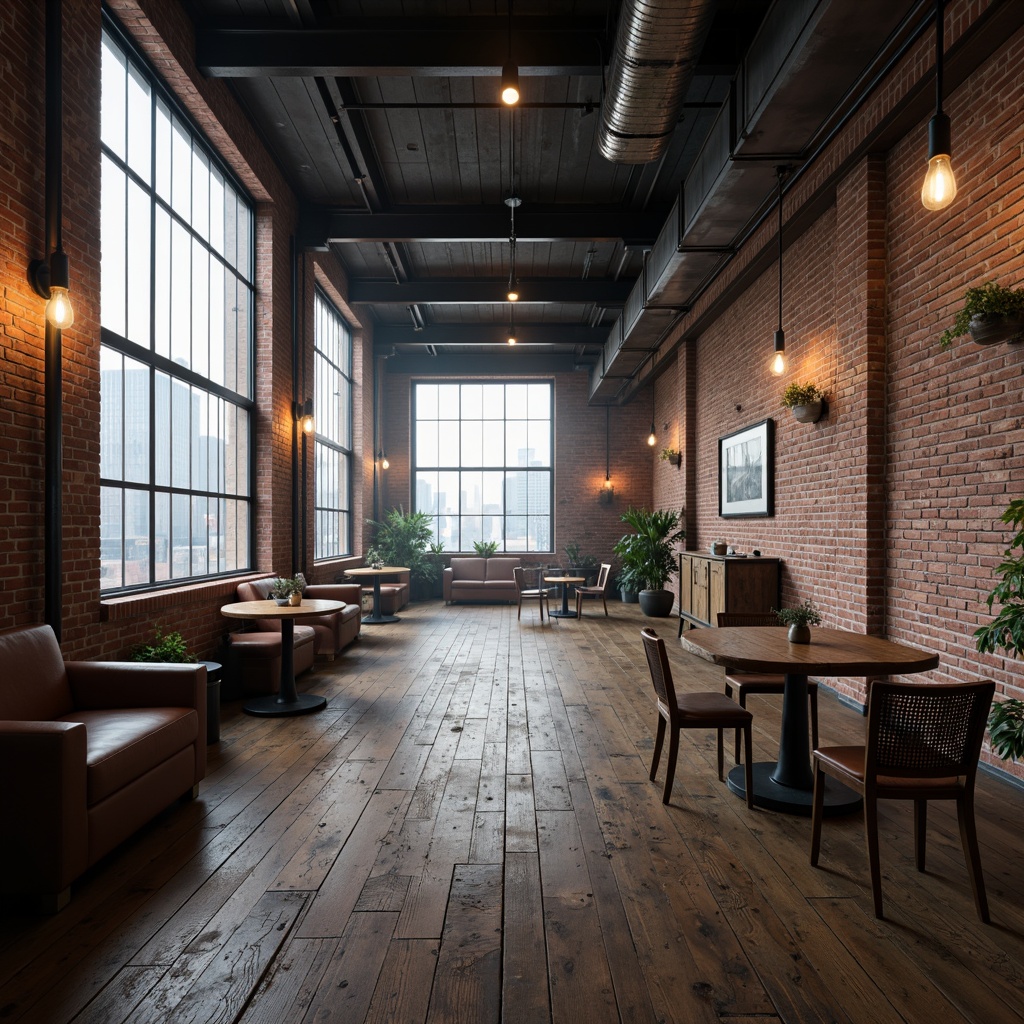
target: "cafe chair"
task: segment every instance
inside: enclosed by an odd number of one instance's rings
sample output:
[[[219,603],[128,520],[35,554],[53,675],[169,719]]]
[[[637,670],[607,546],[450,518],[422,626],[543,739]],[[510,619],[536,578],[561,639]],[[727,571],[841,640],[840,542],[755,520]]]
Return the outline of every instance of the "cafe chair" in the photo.
[[[524,598],[528,600],[537,599],[541,622],[543,622],[545,606],[548,605],[548,616],[550,621],[558,621],[555,619],[551,619],[549,603],[549,590],[541,587],[530,588],[526,585],[525,570],[520,566],[516,566],[512,569],[516,587],[518,599],[517,620],[521,618],[521,612]]]
[[[978,916],[983,923],[990,923],[974,815],[974,788],[981,748],[995,683],[985,680],[965,684],[873,683],[869,691],[865,745],[820,748],[814,751],[814,792],[812,808],[811,865],[818,864],[825,783],[825,775],[831,776],[863,796],[866,840],[875,918],[883,918],[878,836],[877,800],[882,799],[913,799],[915,854],[917,871],[924,871],[927,800],[951,799],[956,801],[960,834]]]
[[[592,586],[576,586],[576,608],[577,618],[582,617],[582,605],[584,597],[600,598],[603,604],[605,615],[608,616],[607,601],[607,592],[609,588],[611,565],[607,563],[601,563],[600,570],[596,584]]]
[[[746,697],[750,694],[784,694],[785,675],[747,672],[726,666],[725,685],[724,693],[736,700],[741,707],[746,707]],[[778,619],[774,612],[762,613],[734,613],[718,612],[716,625],[723,627],[779,626]],[[812,748],[816,748],[819,742],[818,723],[818,682],[807,680]],[[738,764],[740,760],[740,737],[737,732],[735,743],[735,757]]]
[[[724,695],[711,691],[676,694],[664,641],[649,627],[640,631],[657,699],[658,723],[650,775],[650,780],[655,781],[667,726],[669,733],[669,747],[665,786],[662,799],[663,804],[669,803],[677,760],[680,729],[717,729],[717,759],[719,780],[723,778],[723,729],[742,730],[744,738],[744,767],[747,808],[753,809],[751,713]]]

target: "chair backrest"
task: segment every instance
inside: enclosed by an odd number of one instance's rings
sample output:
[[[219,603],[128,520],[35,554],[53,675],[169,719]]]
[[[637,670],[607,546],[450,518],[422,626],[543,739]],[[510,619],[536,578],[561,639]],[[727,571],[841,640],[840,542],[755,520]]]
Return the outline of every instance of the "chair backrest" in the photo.
[[[780,624],[775,612],[759,613],[738,613],[718,612],[717,617],[717,627],[747,627],[776,626]]]
[[[521,566],[515,566],[513,569],[513,576],[517,589],[520,594],[526,589],[525,572]]]
[[[671,716],[675,715],[677,708],[673,680],[664,642],[651,627],[646,627],[640,631],[653,684],[660,704],[664,704]]]
[[[869,692],[865,776],[931,777],[965,776],[970,785],[976,772],[994,688],[993,681],[983,680],[963,685],[874,682]]]
[[[609,563],[601,563],[600,570],[597,581],[596,586],[602,590],[607,591],[609,586],[611,566]]]

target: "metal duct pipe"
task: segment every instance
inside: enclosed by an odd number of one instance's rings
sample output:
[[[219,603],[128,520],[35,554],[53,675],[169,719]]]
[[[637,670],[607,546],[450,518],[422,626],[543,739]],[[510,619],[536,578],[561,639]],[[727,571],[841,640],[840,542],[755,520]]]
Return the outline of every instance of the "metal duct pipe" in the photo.
[[[598,144],[601,155],[613,162],[636,164],[651,162],[661,155],[675,128],[692,74],[710,27],[713,8],[713,0],[625,0],[621,10],[614,49],[609,66],[607,91],[602,105]]]

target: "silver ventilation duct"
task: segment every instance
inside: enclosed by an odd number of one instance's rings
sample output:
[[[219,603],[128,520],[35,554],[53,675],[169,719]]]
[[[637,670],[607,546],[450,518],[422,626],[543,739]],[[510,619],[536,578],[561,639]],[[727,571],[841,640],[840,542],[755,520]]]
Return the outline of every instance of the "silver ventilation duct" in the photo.
[[[621,8],[614,49],[609,66],[607,89],[602,105],[598,144],[600,153],[611,162],[634,164],[648,163],[658,158],[673,134],[697,59],[703,47],[711,21],[714,0],[627,0]]]

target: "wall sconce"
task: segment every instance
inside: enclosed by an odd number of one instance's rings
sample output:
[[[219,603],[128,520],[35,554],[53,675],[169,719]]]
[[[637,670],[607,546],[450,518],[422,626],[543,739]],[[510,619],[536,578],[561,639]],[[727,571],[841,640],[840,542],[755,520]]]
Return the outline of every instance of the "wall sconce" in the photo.
[[[599,503],[602,505],[609,505],[613,502],[614,492],[612,482],[610,478],[610,458],[609,429],[610,407],[606,405],[606,474],[605,479],[599,494]]]
[[[36,292],[43,298],[47,299],[45,310],[46,319],[57,329],[63,330],[71,327],[74,321],[74,313],[69,294],[69,260],[60,243],[48,260],[32,260],[29,266],[29,278]]]
[[[302,431],[308,435],[312,434],[315,429],[315,420],[312,399],[306,399],[302,404],[296,404],[296,418]]]
[[[785,333],[783,329],[783,248],[782,239],[783,217],[783,181],[787,168],[780,165],[777,169],[778,187],[778,198],[777,202],[778,214],[778,326],[775,332],[774,341],[774,353],[770,366],[770,372],[777,377],[784,374],[786,369],[785,354]]]
[[[942,111],[943,65],[944,0],[936,0],[936,58],[935,62],[936,110],[929,123],[928,132],[929,141],[928,156],[928,166],[921,193],[922,204],[930,211],[939,211],[950,205],[955,199],[957,188],[951,164],[951,131],[950,118]]]
[[[390,464],[385,452],[382,448],[378,454],[378,460],[380,463],[382,469],[385,470],[389,469]]]

